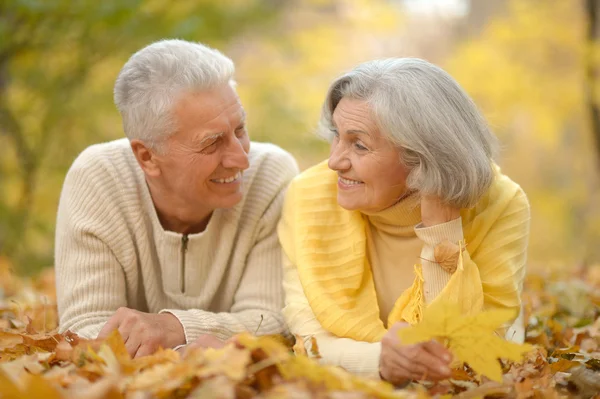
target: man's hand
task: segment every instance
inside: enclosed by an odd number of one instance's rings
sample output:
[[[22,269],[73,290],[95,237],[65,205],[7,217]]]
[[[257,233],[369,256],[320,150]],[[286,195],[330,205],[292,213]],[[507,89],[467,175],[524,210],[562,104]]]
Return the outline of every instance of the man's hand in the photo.
[[[180,348],[176,350],[182,354],[185,354],[194,349],[199,348],[209,348],[220,349],[224,347],[230,343],[236,343],[234,338],[224,341],[214,336],[207,334],[199,336],[196,340],[191,343]]]
[[[395,385],[401,385],[411,380],[429,380],[433,381],[445,379],[451,377],[451,371],[449,367],[452,357],[450,352],[444,347],[436,341],[431,341],[410,345],[403,345],[400,341],[397,335],[398,330],[407,327],[408,323],[396,323],[391,327],[382,340],[382,349],[380,359],[380,374],[383,379]]]
[[[421,214],[422,222],[425,227],[429,227],[434,225],[441,224],[457,219],[460,215],[460,210],[444,203],[442,200],[435,196],[428,196],[424,195],[421,200]]]
[[[99,339],[106,338],[113,330],[118,329],[125,343],[128,353],[133,357],[139,357],[149,355],[155,352],[159,347],[166,348],[172,348],[178,345],[185,344],[185,335],[183,327],[177,318],[173,315],[169,313],[154,314],[142,312],[124,307],[120,307],[117,311],[108,321],[101,330],[98,336]]]

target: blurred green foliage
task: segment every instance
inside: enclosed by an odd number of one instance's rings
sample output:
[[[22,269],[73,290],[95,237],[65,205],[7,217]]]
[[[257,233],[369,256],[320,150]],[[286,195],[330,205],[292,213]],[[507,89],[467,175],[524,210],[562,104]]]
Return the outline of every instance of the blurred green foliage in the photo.
[[[585,83],[586,60],[600,68],[600,45],[586,41],[586,15],[582,0],[491,0],[471,2],[476,30],[474,36],[456,34],[469,19],[409,15],[400,7],[402,0],[184,0],[170,3],[156,0],[0,0],[0,258],[5,257],[23,274],[52,264],[56,210],[64,175],[79,152],[91,144],[123,137],[120,117],[112,102],[112,88],[118,72],[131,54],[153,41],[165,38],[181,38],[206,43],[224,52],[235,61],[239,95],[247,112],[250,135],[254,140],[274,142],[295,155],[302,169],[326,158],[329,146],[314,134],[328,85],[338,75],[364,60],[394,56],[422,56],[446,68],[478,103],[504,147],[499,162],[505,172],[525,189],[532,206],[532,227],[529,256],[533,262],[564,264],[600,261],[600,181],[585,99],[590,96],[600,105],[600,88]]]
[[[112,85],[121,66],[133,52],[155,40],[174,37],[200,41],[220,49],[233,37],[251,29],[255,31],[268,28],[284,3],[280,1],[213,1],[207,0],[170,2],[150,0],[5,0],[0,3],[0,194],[0,253],[12,259],[20,271],[30,271],[52,264],[53,228],[57,200],[65,173],[77,153],[90,144],[120,137],[118,114],[112,104]]]

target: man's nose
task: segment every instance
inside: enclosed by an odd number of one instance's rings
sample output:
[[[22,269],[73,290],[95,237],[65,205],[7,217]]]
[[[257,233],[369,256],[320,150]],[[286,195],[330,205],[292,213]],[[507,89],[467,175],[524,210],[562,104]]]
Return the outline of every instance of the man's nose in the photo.
[[[249,161],[247,152],[243,142],[236,137],[229,141],[226,153],[225,154],[222,163],[225,168],[232,169],[246,170],[249,166]]]

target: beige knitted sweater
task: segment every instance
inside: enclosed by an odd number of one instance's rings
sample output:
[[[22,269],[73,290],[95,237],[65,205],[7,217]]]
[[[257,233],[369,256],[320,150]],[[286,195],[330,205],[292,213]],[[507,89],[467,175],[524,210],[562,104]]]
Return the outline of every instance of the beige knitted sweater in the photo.
[[[281,253],[276,231],[286,186],[298,172],[296,162],[290,154],[271,144],[252,143],[249,155],[250,167],[243,175],[244,199],[233,208],[215,210],[204,232],[185,236],[162,229],[142,172],[126,139],[90,146],[76,160],[67,174],[60,200],[57,219],[55,257],[60,331],[70,330],[89,338],[96,337],[103,325],[119,307],[128,307],[150,313],[169,312],[175,315],[183,325],[187,343],[202,334],[211,334],[223,340],[244,331],[261,334],[279,333],[285,330],[281,309],[283,305]]]

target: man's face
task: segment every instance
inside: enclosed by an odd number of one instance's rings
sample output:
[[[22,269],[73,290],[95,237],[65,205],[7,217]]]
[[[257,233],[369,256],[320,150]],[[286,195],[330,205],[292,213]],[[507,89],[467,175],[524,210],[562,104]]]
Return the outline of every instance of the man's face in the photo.
[[[174,108],[174,115],[178,130],[166,141],[166,154],[158,157],[161,171],[160,182],[163,190],[179,204],[184,203],[188,213],[195,213],[199,214],[219,208],[231,208],[242,199],[242,172],[249,167],[248,155],[250,143],[245,124],[245,114],[235,90],[227,84],[208,91],[184,93],[179,99]]]

